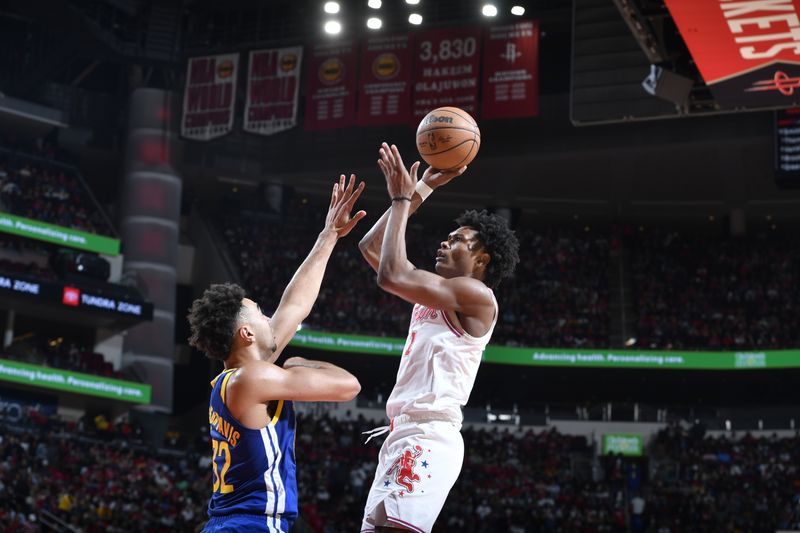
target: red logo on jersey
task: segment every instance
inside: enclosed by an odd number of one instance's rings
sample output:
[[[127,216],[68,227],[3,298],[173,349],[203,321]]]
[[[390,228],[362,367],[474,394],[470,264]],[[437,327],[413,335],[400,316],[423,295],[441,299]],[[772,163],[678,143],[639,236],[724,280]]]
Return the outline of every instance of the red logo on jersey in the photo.
[[[420,305],[414,310],[412,323],[415,323],[422,320],[431,319],[435,319],[438,317],[438,313],[436,309],[428,308]]]
[[[388,471],[386,475],[395,475],[395,482],[400,485],[406,488],[409,493],[412,493],[414,489],[412,483],[420,481],[420,476],[413,471],[418,459],[422,452],[422,447],[416,444],[414,451],[406,450],[396,459]]]

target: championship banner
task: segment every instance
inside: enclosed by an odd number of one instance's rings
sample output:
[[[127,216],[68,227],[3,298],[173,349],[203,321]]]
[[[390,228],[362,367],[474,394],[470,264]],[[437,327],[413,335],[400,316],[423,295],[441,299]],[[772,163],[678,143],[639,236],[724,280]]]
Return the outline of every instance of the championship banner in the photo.
[[[794,92],[800,88],[800,18],[798,14],[800,0],[759,0],[737,1],[705,0],[664,0],[700,71],[716,100],[725,107],[747,106],[751,107],[788,106],[800,99]]]
[[[514,24],[488,28],[484,40],[484,57],[482,91],[482,118],[486,119],[520,117],[530,117],[538,115],[538,71],[539,49],[539,21],[527,21]]]
[[[453,106],[458,107],[476,116],[478,93],[481,30],[476,28],[457,28],[422,32],[417,38],[415,47],[416,63],[414,81],[413,114],[416,121],[432,110],[444,106]]]
[[[317,130],[352,126],[355,121],[356,95],[356,67],[357,63],[356,46],[353,40],[341,43],[318,45],[312,47],[308,63],[305,126],[305,130]]]
[[[380,125],[410,122],[411,70],[412,58],[411,43],[407,34],[390,37],[376,37],[368,39],[365,43],[361,55],[358,112],[358,125]]]
[[[187,79],[184,97],[181,130],[182,136],[188,139],[205,141],[225,135],[232,130],[238,68],[238,53],[190,58],[187,69]]]
[[[302,47],[297,46],[250,52],[246,100],[243,129],[248,132],[266,135],[274,134],[297,126],[297,117],[299,85],[302,57]]]

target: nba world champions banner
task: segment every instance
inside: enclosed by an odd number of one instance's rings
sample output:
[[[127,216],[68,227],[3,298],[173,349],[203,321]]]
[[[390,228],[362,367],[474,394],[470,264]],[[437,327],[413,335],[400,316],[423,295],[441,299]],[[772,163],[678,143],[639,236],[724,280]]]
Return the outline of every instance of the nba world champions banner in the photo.
[[[700,71],[716,100],[725,107],[745,106],[750,107],[789,106],[800,100],[800,0],[664,0]]]
[[[358,110],[357,119],[359,125],[379,125],[411,122],[411,75],[412,53],[410,40],[407,34],[387,37],[376,37],[368,39],[363,45],[361,54]]]
[[[418,120],[432,110],[444,106],[456,106],[476,116],[477,112],[478,91],[481,48],[481,30],[476,28],[455,28],[425,31],[417,36],[415,47],[415,67],[412,109],[414,120]]]
[[[195,57],[191,58],[186,73],[186,90],[183,96],[183,118],[181,122],[181,133],[185,138],[200,141],[206,141],[220,137],[230,132],[233,127],[233,108],[236,101],[236,77],[239,72],[239,54],[224,54],[215,56]]]
[[[509,25],[487,28],[484,40],[484,58],[482,88],[482,117],[486,119],[536,116],[538,112],[538,85],[539,31],[538,21],[527,21]]]
[[[299,85],[302,57],[302,47],[297,46],[250,52],[247,82],[247,94],[244,115],[244,131],[265,135],[277,133],[296,126],[297,120]]]
[[[357,59],[356,46],[353,41],[339,43],[314,45],[311,49],[307,63],[307,85],[305,123],[305,130],[318,130],[351,126],[355,123],[356,95],[356,75]]]

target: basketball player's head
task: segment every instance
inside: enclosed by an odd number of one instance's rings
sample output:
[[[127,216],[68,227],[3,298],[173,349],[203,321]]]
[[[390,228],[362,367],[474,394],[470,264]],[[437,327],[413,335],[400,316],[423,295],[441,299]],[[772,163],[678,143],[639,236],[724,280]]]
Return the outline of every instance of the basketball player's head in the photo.
[[[245,290],[235,284],[212,284],[204,293],[203,296],[193,302],[188,317],[191,333],[189,344],[205,353],[210,358],[225,361],[232,351],[244,347],[254,347],[264,359],[272,356],[277,350],[276,342],[269,318],[264,315],[256,303],[245,297]]]
[[[519,260],[519,243],[514,233],[509,227],[505,219],[497,215],[491,214],[484,210],[480,211],[471,210],[464,212],[455,222],[460,226],[448,236],[447,240],[443,241],[437,254],[435,269],[441,275],[448,278],[460,276],[469,276],[481,280],[491,288],[496,288],[503,279],[512,275]]]

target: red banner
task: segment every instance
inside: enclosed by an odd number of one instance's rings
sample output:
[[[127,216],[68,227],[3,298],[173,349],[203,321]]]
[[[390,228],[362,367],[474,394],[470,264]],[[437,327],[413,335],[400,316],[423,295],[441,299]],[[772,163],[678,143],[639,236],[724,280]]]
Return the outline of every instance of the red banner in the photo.
[[[538,112],[538,90],[539,26],[537,21],[527,21],[508,25],[489,28],[484,39],[484,59],[482,88],[482,117],[486,119],[499,118],[536,116]]]
[[[297,125],[297,116],[299,85],[302,57],[302,47],[297,46],[250,52],[246,100],[243,129],[249,132],[265,135],[269,135],[292,128]]]
[[[800,89],[800,0],[760,0],[738,1],[703,0],[665,0],[666,4],[704,79],[719,103],[728,106],[759,106],[788,105],[799,99],[794,90]]]
[[[406,123],[410,121],[411,72],[412,54],[410,42],[408,35],[389,37],[377,37],[368,39],[362,50],[361,59],[360,92],[358,106],[358,125],[376,125]]]
[[[183,106],[183,115],[181,125],[182,135],[186,138],[196,140],[208,140],[222,136],[230,132],[232,128],[238,70],[238,54],[219,55],[193,58],[189,59]]]
[[[352,40],[344,43],[317,45],[312,48],[308,64],[305,121],[305,130],[315,130],[352,126],[355,118],[356,83],[356,48]]]
[[[415,52],[416,56],[416,63],[414,81],[413,114],[415,119],[419,119],[433,109],[444,106],[455,106],[461,108],[475,116],[477,107],[481,30],[474,28],[432,30],[421,33],[416,40]]]

